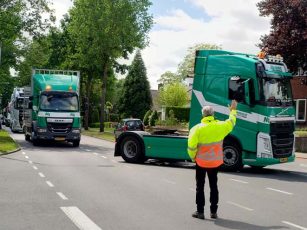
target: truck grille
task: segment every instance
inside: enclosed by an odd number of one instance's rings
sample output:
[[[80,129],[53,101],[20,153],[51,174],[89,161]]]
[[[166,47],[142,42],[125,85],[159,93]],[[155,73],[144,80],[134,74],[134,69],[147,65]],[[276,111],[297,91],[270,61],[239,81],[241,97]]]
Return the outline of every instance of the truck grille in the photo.
[[[50,132],[52,133],[65,134],[70,132],[72,128],[72,123],[47,123],[47,127]]]
[[[287,121],[283,122],[275,122],[270,124],[270,133],[271,137],[273,154],[274,158],[279,158],[288,157],[292,155],[294,140],[294,134],[293,136],[294,128],[294,122],[292,121]]]

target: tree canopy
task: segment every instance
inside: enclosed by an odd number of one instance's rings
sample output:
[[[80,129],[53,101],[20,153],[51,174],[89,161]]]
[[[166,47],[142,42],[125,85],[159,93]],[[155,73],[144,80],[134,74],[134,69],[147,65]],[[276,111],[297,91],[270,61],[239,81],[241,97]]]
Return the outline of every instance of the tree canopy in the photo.
[[[119,1],[107,0],[96,1],[92,0],[74,0],[74,6],[70,11],[70,21],[68,29],[73,36],[76,42],[76,54],[80,62],[80,65],[96,72],[101,76],[101,101],[100,99],[101,110],[100,131],[104,132],[104,114],[106,98],[106,94],[107,78],[111,68],[121,66],[115,61],[120,57],[127,58],[129,53],[132,53],[135,48],[144,48],[148,43],[148,38],[147,34],[151,28],[152,22],[152,16],[147,12],[151,4],[149,0],[123,0]]]
[[[188,90],[186,86],[182,83],[178,82],[173,82],[175,83],[168,84],[162,87],[159,91],[159,104],[165,106],[185,106],[188,104],[189,100],[189,96],[187,90]]]
[[[281,54],[284,58],[284,60],[288,67],[292,72],[296,72],[299,66],[300,67],[306,70],[307,68],[307,16],[306,12],[307,6],[307,0],[262,0],[257,4],[261,16],[271,16],[271,29],[270,33],[261,37],[260,47],[268,46],[270,54]]]
[[[131,65],[127,76],[125,80],[122,94],[119,101],[119,111],[123,117],[133,117],[143,119],[145,113],[151,108],[152,100],[150,90],[150,86],[147,77],[145,64],[144,63],[139,50],[137,52]]]

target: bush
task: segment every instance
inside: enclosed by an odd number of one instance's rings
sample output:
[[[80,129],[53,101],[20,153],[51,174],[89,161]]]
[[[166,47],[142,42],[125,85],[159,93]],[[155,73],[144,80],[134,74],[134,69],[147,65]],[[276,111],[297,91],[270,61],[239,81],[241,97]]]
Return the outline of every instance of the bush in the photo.
[[[152,110],[148,110],[145,115],[143,119],[143,122],[145,126],[148,126],[149,124],[149,118],[152,113]]]
[[[158,120],[158,114],[156,110],[152,112],[149,118],[149,125],[151,126],[155,126],[156,120]]]

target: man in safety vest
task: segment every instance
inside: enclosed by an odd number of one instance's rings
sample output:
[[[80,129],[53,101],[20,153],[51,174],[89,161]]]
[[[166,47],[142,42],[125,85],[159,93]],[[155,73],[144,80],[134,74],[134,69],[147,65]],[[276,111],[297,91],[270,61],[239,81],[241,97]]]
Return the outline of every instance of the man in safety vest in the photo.
[[[213,108],[210,106],[204,106],[202,109],[202,113],[203,117],[200,123],[194,126],[190,131],[188,141],[188,153],[192,161],[196,163],[196,199],[197,211],[191,215],[192,217],[204,219],[204,211],[205,201],[204,186],[206,173],[208,174],[210,189],[210,204],[211,218],[217,219],[217,214],[219,195],[217,184],[217,177],[218,169],[223,163],[223,140],[234,128],[236,121],[236,111],[237,103],[234,99],[229,107],[230,111],[229,119],[223,121],[215,120]]]

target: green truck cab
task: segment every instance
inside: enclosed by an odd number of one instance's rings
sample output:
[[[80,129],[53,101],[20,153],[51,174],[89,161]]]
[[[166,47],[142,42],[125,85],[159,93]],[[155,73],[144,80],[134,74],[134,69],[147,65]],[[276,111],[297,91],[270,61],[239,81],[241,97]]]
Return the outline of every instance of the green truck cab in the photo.
[[[27,105],[25,105],[25,116],[24,128],[26,140],[32,140],[33,145],[37,145],[42,140],[65,141],[72,142],[74,147],[79,146],[81,135],[81,128],[79,94],[79,89],[80,75],[79,71],[66,71],[56,70],[34,69],[32,74],[31,87],[25,88],[25,93],[29,95],[29,101]]]
[[[189,124],[190,128],[201,121],[201,108],[206,105],[211,105],[214,109],[216,118],[220,120],[228,119],[229,111],[228,106],[233,98],[238,101],[237,114],[237,122],[235,128],[225,139],[223,144],[224,158],[223,168],[229,170],[239,170],[245,165],[256,167],[263,167],[269,165],[294,161],[295,157],[294,150],[294,136],[295,118],[290,81],[292,77],[281,57],[269,57],[265,59],[260,59],[255,56],[218,50],[200,50],[196,52]],[[115,148],[115,156],[121,156],[128,162],[141,162],[149,158],[180,160],[190,160],[187,151],[187,136],[161,135],[152,135],[146,132],[127,132],[118,137]]]

